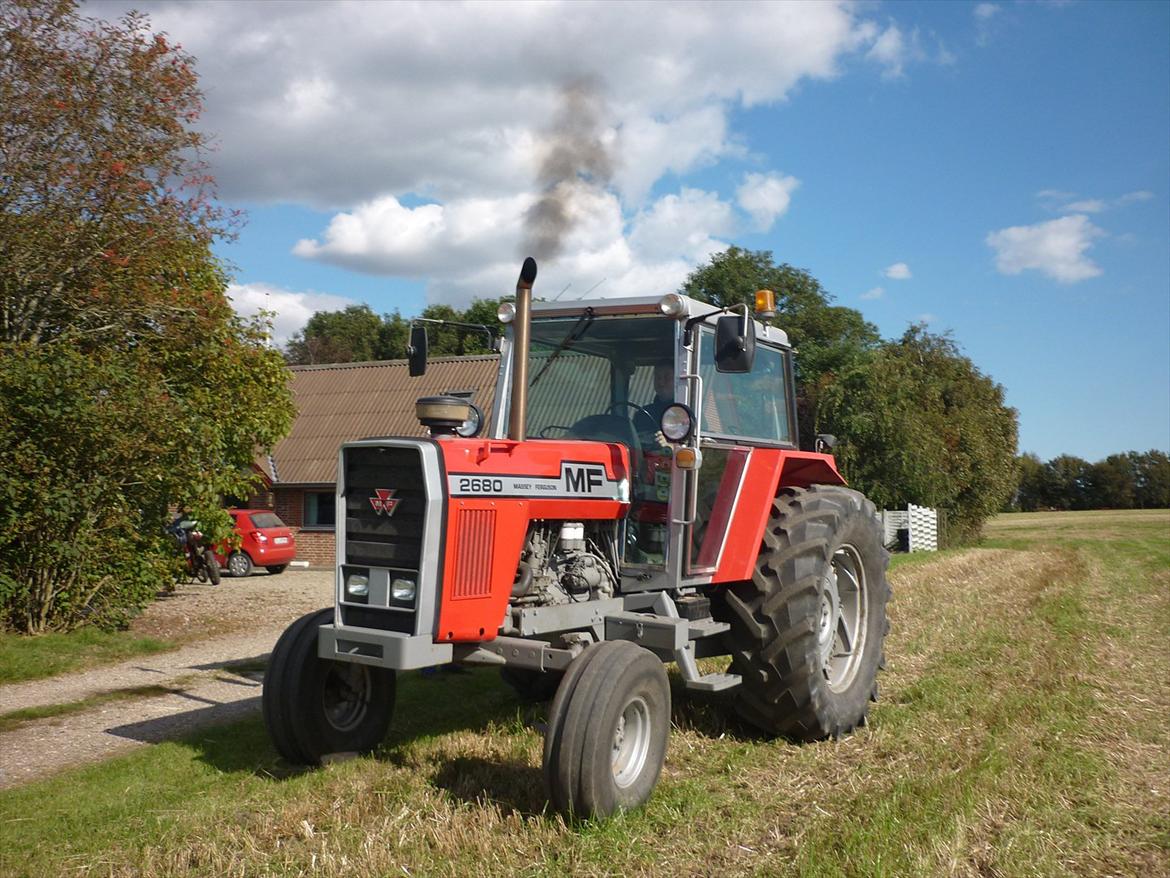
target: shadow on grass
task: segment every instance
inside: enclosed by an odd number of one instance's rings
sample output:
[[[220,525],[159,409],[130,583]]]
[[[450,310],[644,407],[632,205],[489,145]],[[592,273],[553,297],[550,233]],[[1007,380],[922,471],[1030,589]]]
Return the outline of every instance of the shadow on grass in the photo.
[[[496,805],[505,813],[515,813],[524,817],[541,816],[546,810],[548,803],[541,767],[525,762],[510,760],[494,760],[471,756],[461,756],[441,762],[431,782],[456,799],[473,804],[486,803]]]

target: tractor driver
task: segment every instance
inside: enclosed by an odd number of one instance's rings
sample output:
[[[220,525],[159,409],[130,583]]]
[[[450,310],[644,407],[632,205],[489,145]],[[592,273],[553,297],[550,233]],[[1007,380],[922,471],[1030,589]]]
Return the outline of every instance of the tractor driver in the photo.
[[[653,369],[653,379],[654,399],[642,408],[634,419],[642,444],[648,447],[657,447],[658,443],[655,437],[659,429],[662,415],[668,406],[674,403],[674,369],[672,363],[657,363]]]

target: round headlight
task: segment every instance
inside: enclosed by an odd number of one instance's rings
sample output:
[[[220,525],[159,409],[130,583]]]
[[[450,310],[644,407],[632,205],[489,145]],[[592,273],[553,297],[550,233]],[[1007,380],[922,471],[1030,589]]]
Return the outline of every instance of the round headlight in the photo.
[[[478,435],[483,425],[483,416],[481,411],[477,406],[472,403],[468,403],[469,407],[469,416],[456,430],[457,435],[464,438],[471,438]]]
[[[516,311],[514,303],[510,302],[504,302],[499,305],[497,311],[497,317],[500,322],[506,324],[510,323],[514,320]]]
[[[402,578],[395,578],[391,584],[391,596],[394,601],[405,602],[410,602],[414,600],[416,589],[416,585],[413,580]]]
[[[671,293],[663,296],[659,303],[659,309],[665,315],[671,317],[678,317],[683,315],[686,310],[685,302],[681,296],[675,293]]]
[[[684,404],[676,403],[667,407],[661,416],[660,429],[663,434],[669,441],[678,443],[684,441],[690,436],[694,426],[694,419],[691,410]]]
[[[346,580],[346,591],[349,596],[354,597],[365,597],[369,595],[368,577],[360,574],[350,574]]]

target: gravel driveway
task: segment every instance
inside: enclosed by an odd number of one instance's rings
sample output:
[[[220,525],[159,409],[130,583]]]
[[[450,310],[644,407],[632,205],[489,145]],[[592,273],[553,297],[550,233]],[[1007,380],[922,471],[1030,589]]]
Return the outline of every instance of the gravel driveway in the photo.
[[[229,721],[259,710],[262,671],[256,671],[288,624],[306,613],[333,603],[333,570],[289,570],[279,575],[257,574],[244,579],[225,578],[220,586],[188,585],[154,603],[131,627],[138,633],[189,642],[176,651],[133,659],[117,664],[42,680],[0,686],[0,713],[77,701],[105,693],[158,686],[166,692],[103,703],[78,713],[26,723],[0,736],[0,788],[16,785],[70,766],[102,760],[120,752],[180,736],[201,725]],[[245,667],[234,670],[229,666],[240,663]]]

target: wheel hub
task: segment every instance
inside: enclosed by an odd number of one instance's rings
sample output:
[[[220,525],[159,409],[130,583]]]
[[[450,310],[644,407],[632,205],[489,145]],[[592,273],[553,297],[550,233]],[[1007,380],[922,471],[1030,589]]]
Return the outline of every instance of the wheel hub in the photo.
[[[835,552],[823,582],[820,611],[817,621],[817,648],[824,675],[831,690],[840,691],[848,688],[855,681],[859,669],[867,635],[868,597],[865,574],[860,554],[855,547],[845,544]]]
[[[621,788],[629,787],[641,774],[645,766],[650,748],[651,730],[649,707],[640,696],[627,703],[618,719],[613,737],[611,763],[616,785]]]
[[[367,713],[371,698],[371,683],[368,671],[364,666],[358,664],[334,662],[326,676],[322,695],[324,714],[330,725],[337,730],[343,732],[351,730],[360,725]]]

